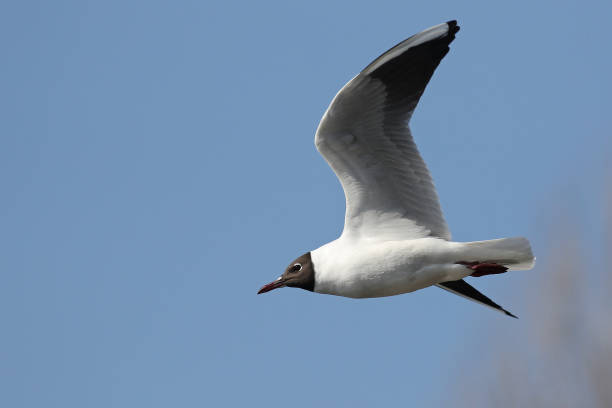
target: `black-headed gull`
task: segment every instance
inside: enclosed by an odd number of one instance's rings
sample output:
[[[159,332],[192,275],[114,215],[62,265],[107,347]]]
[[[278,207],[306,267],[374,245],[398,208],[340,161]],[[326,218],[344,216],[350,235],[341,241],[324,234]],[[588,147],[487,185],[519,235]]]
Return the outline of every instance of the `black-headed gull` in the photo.
[[[377,58],[340,90],[321,119],[315,138],[315,145],[338,177],[345,192],[346,206],[344,230],[339,238],[294,260],[278,279],[262,287],[258,294],[282,287],[296,287],[320,293],[356,298],[367,298],[397,295],[434,285],[514,316],[462,280],[466,277],[503,273],[510,269],[519,270],[532,269],[535,260],[528,240],[521,237],[472,242],[452,242],[430,174],[414,142],[407,124],[433,72],[447,52],[459,29],[455,20],[429,28],[403,41]]]

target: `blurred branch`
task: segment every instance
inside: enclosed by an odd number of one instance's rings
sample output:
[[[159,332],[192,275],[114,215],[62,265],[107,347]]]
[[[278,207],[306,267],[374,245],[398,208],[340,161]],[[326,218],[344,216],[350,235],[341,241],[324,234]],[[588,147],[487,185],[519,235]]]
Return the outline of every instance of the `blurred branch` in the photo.
[[[560,218],[567,223],[550,234],[551,247],[547,254],[539,255],[539,264],[534,272],[532,291],[530,295],[530,316],[525,316],[529,324],[523,323],[523,331],[512,332],[512,338],[492,339],[487,343],[494,345],[489,359],[467,379],[471,385],[476,381],[486,386],[486,392],[474,393],[464,399],[464,406],[502,407],[572,407],[577,406],[612,407],[612,298],[612,271],[606,258],[612,251],[612,188],[606,192],[599,226],[580,230],[589,224],[578,213]],[[581,233],[589,234],[589,242],[596,242],[595,247],[582,248]],[[600,240],[591,235],[600,229],[603,233]],[[480,377],[483,372],[489,374],[485,379]]]

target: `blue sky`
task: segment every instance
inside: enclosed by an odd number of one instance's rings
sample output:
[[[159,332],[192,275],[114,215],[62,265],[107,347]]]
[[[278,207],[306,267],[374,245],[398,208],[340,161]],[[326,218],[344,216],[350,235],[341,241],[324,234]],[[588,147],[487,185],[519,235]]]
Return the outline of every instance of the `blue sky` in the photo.
[[[491,345],[483,341],[483,333],[515,335],[526,329],[530,311],[524,293],[547,263],[546,255],[561,237],[551,234],[567,212],[585,214],[584,248],[598,250],[596,212],[610,175],[610,106],[612,59],[608,50],[610,2],[386,2],[279,2],[11,1],[0,4],[0,113],[0,268],[3,277],[0,286],[0,402],[10,407],[257,406],[435,406],[465,391],[454,386]],[[314,148],[313,137],[319,119],[337,90],[375,57],[399,41],[423,29],[456,18],[462,30],[431,81],[412,120],[412,131],[437,185],[441,203],[455,240],[466,241],[520,235],[530,237],[539,262],[535,270],[479,279],[470,282],[521,318],[517,322],[435,288],[392,298],[358,301],[287,289],[256,297],[257,288],[279,275],[290,260],[335,238],[341,232],[345,200],[338,181]]]

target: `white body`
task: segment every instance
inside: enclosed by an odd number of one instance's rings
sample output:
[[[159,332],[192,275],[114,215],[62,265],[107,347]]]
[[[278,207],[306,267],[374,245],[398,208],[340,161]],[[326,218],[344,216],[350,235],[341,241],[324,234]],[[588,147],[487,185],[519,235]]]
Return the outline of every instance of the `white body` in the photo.
[[[524,238],[514,238],[464,243],[448,241],[436,238],[426,238],[394,241],[354,240],[343,236],[311,252],[312,260],[316,270],[314,292],[357,298],[379,297],[396,295],[410,292],[443,282],[458,280],[470,275],[472,270],[456,262],[464,261],[469,262],[494,260],[513,269],[530,269],[533,265],[534,260],[528,241]]]

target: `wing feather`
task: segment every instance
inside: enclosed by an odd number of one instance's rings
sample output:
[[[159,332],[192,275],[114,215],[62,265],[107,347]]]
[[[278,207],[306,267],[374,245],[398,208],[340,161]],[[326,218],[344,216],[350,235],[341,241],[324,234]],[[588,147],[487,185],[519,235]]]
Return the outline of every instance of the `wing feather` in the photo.
[[[400,43],[376,59],[358,75],[346,84],[334,98],[322,119],[315,137],[315,145],[341,181],[346,197],[346,209],[344,234],[387,239],[405,239],[432,236],[450,240],[450,233],[441,211],[437,194],[431,177],[408,128],[408,122],[433,72],[447,52],[459,28],[454,20],[428,29]]]
[[[437,286],[452,293],[481,304],[503,313],[511,317],[518,318],[516,316],[502,307],[480,292],[463,280],[453,281],[443,282],[435,286]]]

